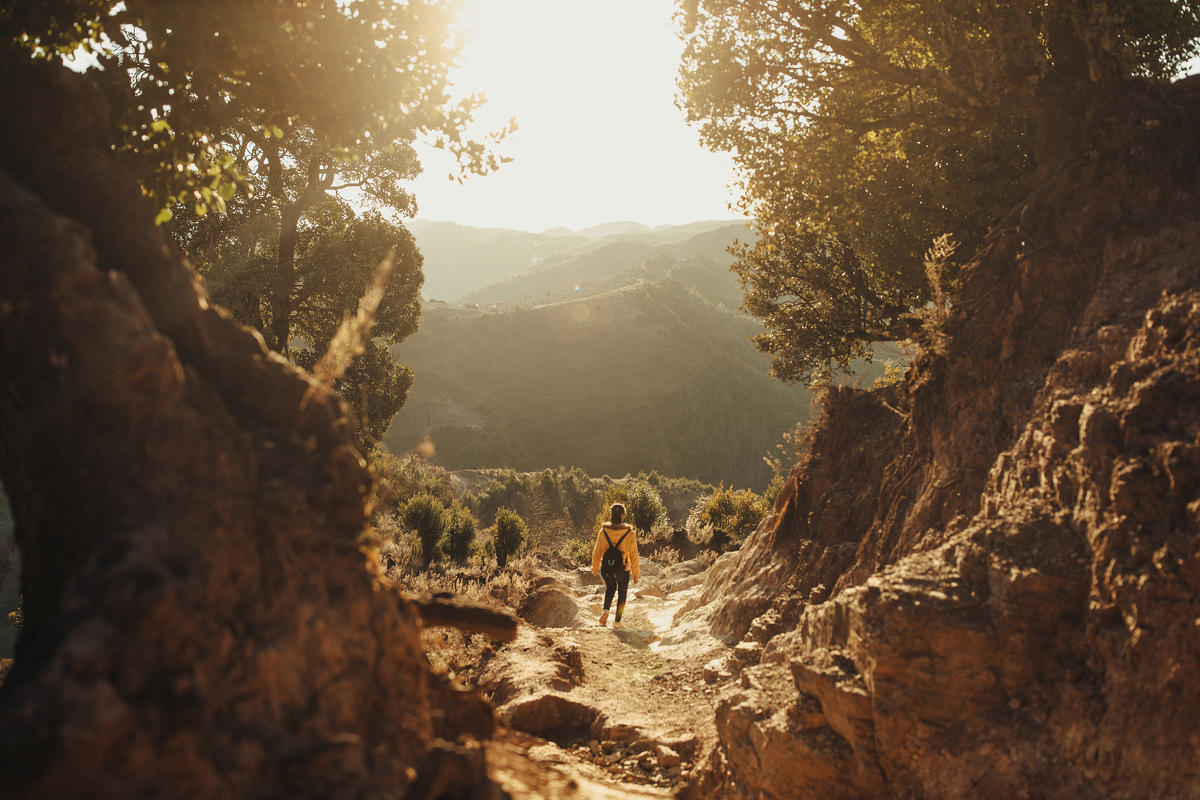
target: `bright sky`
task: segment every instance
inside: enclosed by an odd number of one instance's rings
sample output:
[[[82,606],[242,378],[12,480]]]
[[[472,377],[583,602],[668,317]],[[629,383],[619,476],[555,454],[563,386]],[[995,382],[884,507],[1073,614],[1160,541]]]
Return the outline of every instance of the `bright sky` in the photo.
[[[515,158],[494,174],[469,178],[462,186],[446,179],[453,162],[439,151],[421,147],[425,172],[411,187],[417,198],[420,218],[537,231],[560,225],[576,229],[619,219],[653,225],[737,217],[729,208],[732,164],[728,156],[707,153],[674,104],[675,76],[682,47],[671,22],[673,0],[469,0],[471,37],[454,78],[459,93],[482,92],[489,101],[477,116],[485,129],[497,129],[513,115],[521,128],[503,143],[502,152]]]

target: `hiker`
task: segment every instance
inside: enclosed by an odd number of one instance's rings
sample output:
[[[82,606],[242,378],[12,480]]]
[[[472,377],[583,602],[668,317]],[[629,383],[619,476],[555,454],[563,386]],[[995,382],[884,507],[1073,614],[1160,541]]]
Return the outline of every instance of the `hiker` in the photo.
[[[604,610],[599,619],[599,626],[606,626],[613,597],[618,596],[613,628],[618,630],[623,615],[630,577],[636,585],[639,579],[638,549],[633,527],[623,521],[627,510],[621,503],[611,505],[609,521],[602,524],[593,553],[592,573],[601,575],[605,582]]]

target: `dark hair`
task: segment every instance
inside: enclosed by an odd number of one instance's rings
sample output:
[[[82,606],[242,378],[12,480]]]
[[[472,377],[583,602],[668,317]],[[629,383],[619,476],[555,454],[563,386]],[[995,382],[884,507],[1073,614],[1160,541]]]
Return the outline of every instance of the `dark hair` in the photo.
[[[611,506],[610,513],[610,521],[615,524],[619,524],[623,522],[626,511],[625,506],[620,503],[616,503]]]

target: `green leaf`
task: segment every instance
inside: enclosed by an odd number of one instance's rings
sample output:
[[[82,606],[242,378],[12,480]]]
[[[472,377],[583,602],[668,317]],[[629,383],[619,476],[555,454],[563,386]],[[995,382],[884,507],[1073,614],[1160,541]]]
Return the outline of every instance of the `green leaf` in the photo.
[[[154,222],[156,226],[160,226],[171,220],[173,216],[171,210],[168,208],[163,208],[158,213],[155,218]]]

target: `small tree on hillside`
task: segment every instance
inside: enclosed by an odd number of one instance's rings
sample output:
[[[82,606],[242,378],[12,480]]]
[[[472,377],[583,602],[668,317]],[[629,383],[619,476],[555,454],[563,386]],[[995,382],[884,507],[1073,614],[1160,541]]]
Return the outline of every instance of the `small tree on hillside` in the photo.
[[[528,531],[525,521],[514,511],[506,507],[502,507],[496,512],[494,542],[498,567],[504,567],[509,557],[515,553],[525,542]]]
[[[429,493],[421,493],[411,498],[400,510],[399,518],[403,525],[417,534],[421,544],[422,562],[426,567],[433,560],[438,542],[446,531],[447,523],[447,512],[440,502]]]
[[[444,532],[440,541],[440,548],[443,555],[458,564],[466,564],[471,554],[476,532],[477,522],[474,516],[466,508],[456,507],[447,512],[447,518]]]
[[[638,480],[628,484],[614,484],[606,491],[604,505],[600,515],[600,522],[607,521],[612,503],[622,503],[626,509],[626,521],[640,531],[648,535],[653,535],[669,524],[669,515],[661,496],[657,490],[645,481]]]
[[[719,551],[729,542],[739,543],[755,529],[770,510],[769,501],[749,489],[737,491],[722,486],[716,491],[698,500],[689,518],[689,537],[695,541],[707,543]]]
[[[478,538],[473,541],[471,545],[471,557],[475,559],[480,570],[486,570],[490,561],[496,558],[496,553],[494,540],[491,536],[487,538]]]

